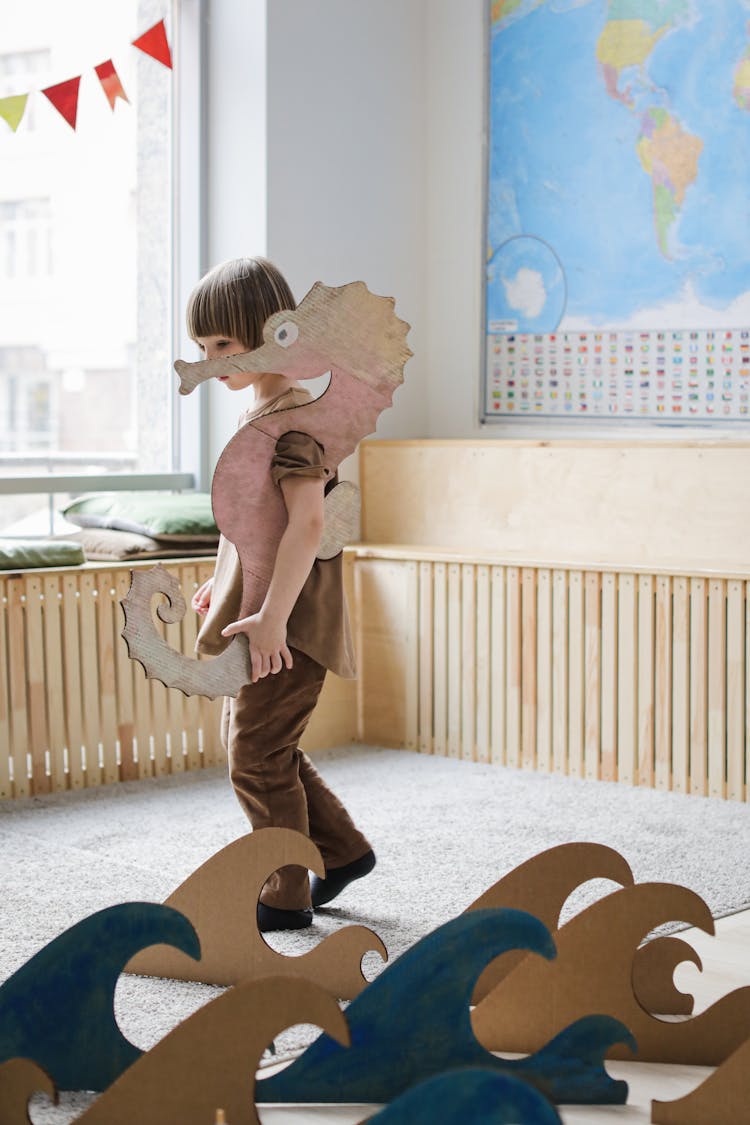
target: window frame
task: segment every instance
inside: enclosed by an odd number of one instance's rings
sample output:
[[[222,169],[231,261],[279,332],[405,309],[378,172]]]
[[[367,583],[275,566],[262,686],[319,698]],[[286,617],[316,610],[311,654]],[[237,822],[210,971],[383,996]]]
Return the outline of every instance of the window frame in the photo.
[[[172,11],[177,55],[181,64],[174,73],[172,148],[172,251],[172,358],[189,355],[194,347],[187,334],[184,313],[188,297],[197,280],[206,272],[208,259],[208,126],[209,113],[208,84],[209,23],[208,0],[172,0]],[[211,472],[209,457],[209,401],[207,384],[202,384],[189,396],[173,395],[173,464],[183,473],[192,474],[195,489],[206,491],[210,488]]]

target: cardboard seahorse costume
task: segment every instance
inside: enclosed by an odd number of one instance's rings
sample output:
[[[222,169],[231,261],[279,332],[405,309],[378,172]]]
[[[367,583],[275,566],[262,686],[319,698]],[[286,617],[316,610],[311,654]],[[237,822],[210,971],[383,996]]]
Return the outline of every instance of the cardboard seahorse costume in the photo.
[[[290,431],[306,433],[323,447],[323,463],[332,477],[342,460],[353,452],[361,439],[374,431],[380,413],[391,404],[394,390],[403,382],[403,368],[412,353],[405,342],[410,326],[396,316],[393,299],[373,295],[362,281],[332,288],[317,282],[295,310],[275,313],[264,325],[263,344],[252,352],[197,363],[175,362],[181,380],[180,393],[187,394],[203,381],[234,371],[281,374],[296,380],[309,380],[331,372],[329,387],[317,400],[245,423],[227,444],[217,464],[212,485],[212,503],[217,526],[238,551],[244,581],[240,617],[260,609],[271,578],[278,545],[288,519],[281,491],[272,481],[270,467],[278,438]],[[189,695],[235,695],[251,678],[247,638],[238,635],[221,655],[207,662],[191,659],[170,648],[158,632],[151,618],[152,596],[162,593],[170,604],[157,607],[162,621],[178,621],[187,610],[177,582],[162,566],[134,573],[131,589],[123,602],[126,622],[123,634],[131,657],[143,665],[148,675]],[[326,523],[335,522],[353,488],[344,481],[326,497]],[[330,527],[325,558],[337,553],[347,540],[331,543]]]

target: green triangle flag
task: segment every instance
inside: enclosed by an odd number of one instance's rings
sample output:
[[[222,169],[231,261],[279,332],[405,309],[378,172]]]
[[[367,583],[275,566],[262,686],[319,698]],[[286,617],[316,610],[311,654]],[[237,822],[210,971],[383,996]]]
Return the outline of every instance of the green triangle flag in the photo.
[[[8,124],[15,133],[22,119],[28,98],[28,93],[23,95],[9,96],[0,99],[0,115]]]

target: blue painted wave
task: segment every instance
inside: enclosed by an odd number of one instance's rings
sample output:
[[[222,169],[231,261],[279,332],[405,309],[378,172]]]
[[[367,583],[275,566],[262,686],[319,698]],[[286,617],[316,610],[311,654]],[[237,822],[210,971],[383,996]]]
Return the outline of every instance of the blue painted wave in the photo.
[[[510,1076],[478,1068],[467,1068],[447,1072],[418,1084],[368,1120],[379,1125],[433,1125],[438,1121],[443,1125],[562,1125],[561,1118],[551,1103],[530,1085]]]
[[[143,1053],[123,1036],[114,1017],[114,993],[118,977],[130,959],[140,950],[154,944],[171,944],[195,959],[200,956],[199,940],[190,922],[178,911],[154,903],[132,902],[104,909],[81,921],[51,941],[0,987],[0,1063],[15,1056],[29,1057],[46,1070],[59,1089],[103,1091]]]
[[[476,1040],[470,1021],[470,1001],[477,978],[490,960],[509,950],[526,949],[550,959],[556,954],[548,929],[530,914],[512,909],[475,910],[457,917],[425,937],[380,974],[349,1006],[346,1013],[351,1035],[351,1046],[345,1049],[324,1033],[287,1069],[257,1084],[257,1102],[362,1102],[389,1103],[414,1084],[456,1067],[479,1067],[525,1079],[556,1103],[625,1103],[628,1084],[612,1080],[604,1068],[604,1057],[614,1042],[634,1043],[625,1025],[607,1016],[590,1016],[573,1024],[533,1056],[517,1060],[497,1059]]]

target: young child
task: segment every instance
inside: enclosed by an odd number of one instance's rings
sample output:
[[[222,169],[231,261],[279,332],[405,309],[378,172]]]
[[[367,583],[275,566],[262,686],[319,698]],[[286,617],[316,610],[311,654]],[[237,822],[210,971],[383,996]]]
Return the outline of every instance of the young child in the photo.
[[[376,862],[371,846],[298,745],[319,696],[327,669],[347,678],[355,675],[340,556],[323,562],[316,557],[322,531],[324,492],[335,484],[322,464],[320,447],[310,436],[294,430],[294,412],[290,413],[290,431],[278,440],[270,472],[287,508],[288,522],[278,548],[272,578],[260,611],[237,621],[243,585],[237,550],[221,536],[214,575],[198,589],[192,600],[193,608],[204,617],[195,648],[201,653],[218,654],[238,631],[248,636],[253,681],[243,686],[236,698],[226,698],[222,715],[222,735],[234,790],[254,829],[270,826],[290,828],[309,836],[321,851],[326,877],[308,880],[308,872],[297,866],[282,867],[265,884],[258,907],[259,930],[300,929],[312,924],[313,908],[329,902],[353,880],[370,873]],[[188,300],[187,328],[206,360],[250,351],[261,345],[263,324],[272,313],[297,307],[291,292],[279,270],[264,258],[243,258],[220,264],[202,278]],[[293,408],[311,400],[310,393],[294,380],[271,372],[260,374],[233,373],[220,379],[231,391],[251,390],[252,403],[240,416],[239,425],[271,412]]]

